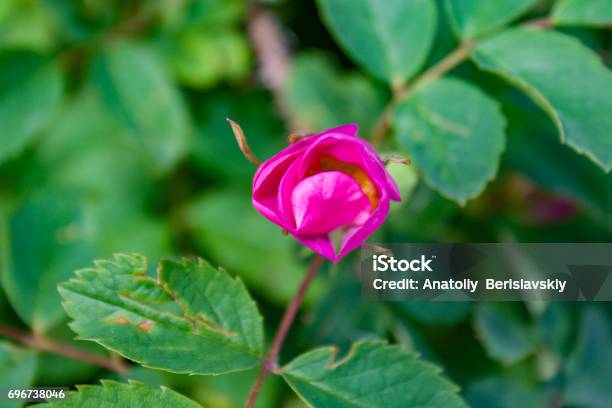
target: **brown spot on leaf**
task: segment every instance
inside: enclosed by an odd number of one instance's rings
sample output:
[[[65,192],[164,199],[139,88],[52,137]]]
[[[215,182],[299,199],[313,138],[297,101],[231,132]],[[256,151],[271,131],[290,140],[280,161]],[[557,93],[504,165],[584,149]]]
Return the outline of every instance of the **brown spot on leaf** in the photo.
[[[153,323],[151,320],[147,320],[145,321],[140,323],[137,327],[142,330],[146,332],[150,332],[153,325]]]
[[[128,319],[126,317],[122,316],[119,316],[115,318],[115,322],[121,325],[125,325],[130,323]]]

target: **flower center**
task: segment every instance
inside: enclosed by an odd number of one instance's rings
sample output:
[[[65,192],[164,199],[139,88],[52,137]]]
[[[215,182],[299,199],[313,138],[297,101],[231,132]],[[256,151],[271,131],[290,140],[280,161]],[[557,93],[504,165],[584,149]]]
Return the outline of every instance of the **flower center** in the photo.
[[[309,169],[306,175],[308,177],[326,171],[338,171],[352,177],[358,184],[361,188],[363,192],[368,198],[370,202],[370,213],[373,213],[377,207],[379,201],[378,192],[373,182],[364,170],[354,164],[340,161],[332,157],[321,157],[318,162]]]

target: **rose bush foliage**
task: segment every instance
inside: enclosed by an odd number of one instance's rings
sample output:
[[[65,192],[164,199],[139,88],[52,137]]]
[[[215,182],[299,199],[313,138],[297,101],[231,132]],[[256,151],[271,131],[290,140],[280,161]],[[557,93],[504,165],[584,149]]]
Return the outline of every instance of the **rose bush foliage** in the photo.
[[[50,406],[243,406],[266,355],[274,328],[302,280],[313,250],[330,259],[312,283],[281,353],[257,398],[258,407],[294,406],[298,399],[314,407],[473,406],[553,406],[608,407],[610,399],[610,311],[606,305],[553,303],[473,304],[361,302],[353,253],[365,240],[395,242],[609,242],[612,238],[610,23],[612,12],[610,1],[370,0],[267,1],[209,0],[110,2],[54,0],[3,0],[0,8],[0,389],[70,385],[70,397]],[[227,126],[228,116],[241,125],[256,156],[270,158],[258,170],[243,158]],[[47,351],[57,345],[95,358],[82,361]],[[391,155],[411,159],[411,165],[380,162]],[[287,144],[287,134],[320,132],[331,129]]]

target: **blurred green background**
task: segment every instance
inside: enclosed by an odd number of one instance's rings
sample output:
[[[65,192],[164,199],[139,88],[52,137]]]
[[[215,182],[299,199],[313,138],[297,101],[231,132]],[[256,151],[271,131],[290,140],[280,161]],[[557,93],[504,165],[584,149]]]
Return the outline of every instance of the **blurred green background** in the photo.
[[[337,46],[322,23],[314,1],[272,0],[263,2],[265,12],[253,15],[243,0],[120,1],[116,0],[0,0],[0,324],[104,355],[107,351],[90,342],[74,341],[55,286],[96,258],[108,258],[113,252],[142,252],[154,265],[160,257],[200,255],[242,277],[258,301],[265,319],[268,340],[304,272],[308,253],[252,209],[249,195],[254,167],[241,156],[225,119],[229,116],[242,126],[256,155],[265,159],[287,144],[287,136],[294,131],[315,131],[351,121],[360,124],[362,137],[368,137],[390,94],[386,87],[360,72]],[[321,343],[347,346],[353,340],[371,336],[388,338],[417,351],[462,387],[462,396],[475,407],[605,407],[612,401],[612,308],[606,303],[417,303],[391,304],[362,302],[352,257],[327,268],[317,281],[283,351],[283,361]],[[497,176],[478,198],[461,207],[439,195],[420,180],[414,168],[392,168],[404,195],[373,242],[610,242],[612,238],[612,176],[559,142],[552,121],[524,95],[466,61],[452,74],[472,80],[500,102],[508,122],[506,147]],[[7,339],[0,339],[0,386],[96,384],[100,378],[138,379],[150,385],[165,384],[211,408],[242,407],[256,371],[217,377],[180,376],[136,367],[121,376],[97,367],[43,352]],[[611,66],[612,40],[609,30],[563,29],[596,52]],[[283,382],[270,377],[259,400],[259,407],[303,407]],[[443,11],[439,13],[438,31],[428,66],[456,46]],[[546,14],[551,2],[540,2],[526,19]],[[383,151],[396,151],[393,139],[388,138]]]

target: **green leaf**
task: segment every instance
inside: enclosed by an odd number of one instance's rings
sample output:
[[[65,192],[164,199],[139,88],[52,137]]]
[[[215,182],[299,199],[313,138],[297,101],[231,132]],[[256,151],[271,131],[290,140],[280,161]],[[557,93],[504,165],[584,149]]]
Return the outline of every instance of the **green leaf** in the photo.
[[[104,205],[91,205],[88,209],[96,230],[97,256],[104,257],[109,257],[118,252],[124,251],[150,253],[155,254],[155,260],[175,253],[172,247],[172,235],[169,219],[162,217],[149,215],[142,208],[127,206],[125,201],[119,200],[105,202]],[[109,219],[115,220],[109,224]]]
[[[545,309],[538,317],[537,322],[537,335],[541,340],[543,347],[545,347],[557,356],[566,356],[570,353],[578,326],[576,316],[579,312],[573,303],[563,302],[546,302]]]
[[[162,261],[159,272],[159,277],[165,290],[170,294],[181,307],[186,318],[192,321],[214,322],[218,331],[223,333],[235,344],[246,349],[255,354],[259,354],[263,346],[263,336],[262,319],[258,312],[256,304],[251,298],[243,283],[238,279],[234,279],[221,270],[217,270],[202,261],[198,263],[187,261],[180,263],[172,261]]]
[[[317,0],[324,21],[339,43],[355,61],[376,77],[394,85],[401,84],[419,70],[425,61],[435,36],[437,12],[435,2],[431,0],[388,0],[383,2],[375,0]]]
[[[401,198],[401,202],[391,202],[391,212],[395,212],[405,205],[409,201],[412,194],[418,183],[418,174],[414,165],[410,163],[407,164],[403,163],[397,163],[390,161],[392,162],[387,163],[385,167],[397,185],[400,193]],[[384,158],[387,156],[391,156],[402,157],[402,153],[391,152],[380,155]]]
[[[355,122],[359,124],[363,134],[367,134],[374,126],[384,107],[386,96],[361,74],[354,72],[340,73],[337,67],[323,54],[308,53],[295,57],[283,94],[289,111],[296,119],[299,127],[313,132],[333,127],[341,123]]]
[[[583,316],[576,346],[570,356],[565,373],[567,386],[564,395],[564,401],[571,406],[580,406],[598,408],[608,407],[612,397],[612,376],[610,370],[612,363],[612,350],[610,346],[612,342],[612,326],[609,315],[594,307],[588,307]]]
[[[192,87],[203,89],[212,87],[222,80],[228,80],[234,82],[241,80],[249,75],[250,65],[250,53],[247,41],[243,34],[238,30],[229,28],[215,29],[199,29],[187,30],[161,44],[168,63],[181,82]]]
[[[562,142],[570,145],[580,153],[585,154],[608,172],[612,167],[612,138],[609,137],[612,126],[612,98],[609,91],[612,87],[612,74],[601,62],[597,56],[577,40],[557,32],[526,28],[517,28],[503,33],[480,44],[473,52],[474,61],[483,69],[499,75],[527,93],[552,118],[560,133]]]
[[[107,257],[118,251],[149,253],[161,256],[170,254],[170,233],[168,220],[143,210],[154,179],[147,162],[141,155],[141,149],[126,143],[125,132],[104,109],[101,101],[93,91],[91,84],[86,84],[81,91],[73,98],[61,117],[57,120],[37,146],[37,155],[44,178],[49,180],[49,184],[56,185],[85,192],[89,198],[85,204],[85,210],[89,223],[88,228],[94,232],[97,246],[96,256]]]
[[[22,51],[13,51],[0,54],[0,163],[16,155],[40,132],[53,116],[61,100],[63,84],[61,72],[55,63],[33,53]]]
[[[46,12],[47,19],[51,21],[53,29],[53,34],[68,43],[85,43],[93,40],[96,35],[100,35],[105,30],[111,29],[117,18],[119,17],[120,9],[109,5],[95,2],[82,3],[71,0],[43,0],[39,2]]]
[[[461,208],[454,203],[442,197],[424,183],[419,183],[416,187],[409,200],[400,211],[390,213],[388,221],[386,222],[387,228],[393,236],[401,237],[412,240],[426,242],[434,242],[444,240],[453,235],[453,221],[461,212]]]
[[[408,302],[397,302],[395,306],[416,321],[427,326],[447,326],[454,325],[467,319],[470,315],[473,306],[471,302],[443,302],[421,301],[410,301]]]
[[[92,84],[87,82],[78,94],[73,97],[64,111],[37,146],[37,152],[42,167],[50,174],[45,174],[51,184],[77,189],[105,199],[117,196],[130,205],[135,202],[139,202],[147,189],[147,182],[151,183],[153,178],[147,168],[147,162],[142,156],[142,149],[126,142],[126,133],[122,126],[114,121],[112,115],[104,109],[103,102],[94,91]]]
[[[559,0],[554,9],[552,15],[553,22],[558,25],[574,25],[597,26],[612,26],[612,3],[608,0],[590,0],[586,1],[574,0]]]
[[[512,364],[522,359],[534,350],[536,345],[535,338],[535,333],[520,313],[519,306],[512,303],[482,303],[476,309],[476,315],[474,323],[474,327],[477,337],[479,337],[489,356],[505,364]]]
[[[77,271],[77,277],[61,285],[60,290],[66,311],[73,320],[70,326],[81,338],[94,341],[145,366],[179,373],[202,374],[216,374],[247,369],[258,365],[262,346],[261,317],[242,282],[212,267],[203,260],[160,261],[157,280],[146,275],[146,260],[140,255],[117,255],[113,261],[96,261],[94,268]]]
[[[491,376],[477,381],[468,385],[465,392],[468,403],[474,407],[509,408],[519,407],[526,408],[539,408],[547,406],[548,397],[545,392],[537,388],[511,378],[495,377]]]
[[[298,262],[293,250],[295,241],[290,237],[283,235],[280,228],[261,216],[252,206],[248,196],[239,194],[234,191],[225,190],[205,194],[198,197],[187,206],[185,216],[196,241],[202,249],[208,251],[214,259],[239,275],[253,288],[266,295],[270,301],[283,305],[291,299],[303,277],[305,267]],[[320,281],[316,280],[308,291],[307,299],[315,298],[322,288]]]
[[[348,348],[352,343],[352,339],[363,339],[365,335],[372,338],[376,336],[380,338],[387,335],[389,330],[389,311],[384,303],[363,302],[361,298],[362,287],[359,281],[354,277],[354,263],[351,258],[330,267],[329,278],[325,283],[325,292],[308,313],[308,323],[296,329],[296,337],[299,341],[300,351],[325,344],[333,344],[343,350]]]
[[[435,0],[439,11],[437,22],[437,30],[435,40],[432,45],[432,49],[427,60],[427,65],[432,66],[439,62],[456,49],[458,45],[457,36],[452,21],[445,4],[445,0]]]
[[[46,14],[46,10],[39,0],[3,0],[0,6],[0,48],[15,49],[30,49],[42,52],[50,50],[55,44],[55,28]]]
[[[593,220],[599,225],[612,231],[612,173],[605,173],[594,163],[583,156],[576,155],[574,149],[559,143],[555,128],[551,124],[541,120],[541,112],[531,109],[512,112],[507,104],[503,104],[508,117],[521,118],[512,122],[508,135],[508,140],[513,140],[508,145],[508,150],[505,156],[508,164],[514,169],[525,174],[540,186],[552,192],[556,192],[574,199],[580,203],[579,210]],[[586,227],[591,237],[594,232],[590,228]],[[541,126],[533,127],[538,123],[548,126]],[[537,132],[538,137],[533,137],[533,132]]]
[[[346,357],[336,361],[337,350],[332,347],[321,347],[298,357],[283,368],[281,374],[298,395],[312,407],[365,407],[370,408],[383,407],[387,408],[420,406],[435,407],[465,407],[466,405],[456,393],[458,388],[440,376],[440,369],[433,365],[419,360],[414,353],[407,351],[401,347],[389,345],[376,341],[362,341],[354,344]]]
[[[501,27],[515,19],[527,11],[537,0],[446,0],[446,6],[452,24],[459,37],[466,39],[471,39]]]
[[[4,341],[0,341],[0,388],[4,394],[10,389],[21,388],[28,388],[32,383],[36,368],[36,356],[31,350],[24,350]],[[3,400],[1,406],[5,408],[21,407],[24,402]],[[6,394],[1,397],[7,398]]]
[[[164,29],[171,32],[186,28],[203,27],[225,27],[242,23],[246,14],[247,4],[242,0],[190,0],[186,3],[178,2],[161,2],[156,5]]]
[[[182,156],[186,150],[189,141],[191,126],[187,110],[181,95],[166,71],[160,58],[146,46],[132,43],[124,43],[112,47],[96,60],[93,71],[94,80],[108,108],[128,131],[134,145],[140,147],[157,173],[167,172]]]
[[[69,278],[71,271],[86,264],[94,254],[95,249],[87,228],[87,221],[83,213],[81,195],[73,192],[58,190],[44,190],[30,197],[9,215],[0,215],[0,232],[4,239],[0,240],[0,249],[6,262],[2,264],[1,280],[9,301],[21,319],[36,331],[43,332],[52,327],[64,318],[56,285]]]
[[[77,385],[77,391],[68,392],[67,398],[40,405],[41,408],[92,408],[103,407],[124,408],[202,408],[198,403],[166,387],[152,388],[135,381],[126,384],[114,381],[102,380],[102,386],[86,385]]]
[[[400,103],[394,117],[398,143],[408,151],[408,155],[423,173],[425,180],[443,195],[463,204],[470,198],[477,196],[484,188],[487,182],[495,176],[505,141],[504,136],[505,120],[496,102],[471,84],[452,78],[444,78],[436,81],[419,90]]]

